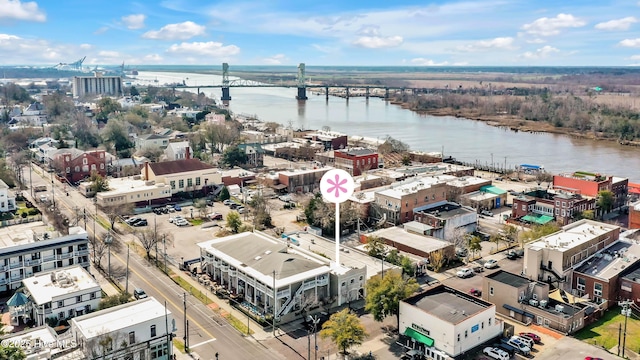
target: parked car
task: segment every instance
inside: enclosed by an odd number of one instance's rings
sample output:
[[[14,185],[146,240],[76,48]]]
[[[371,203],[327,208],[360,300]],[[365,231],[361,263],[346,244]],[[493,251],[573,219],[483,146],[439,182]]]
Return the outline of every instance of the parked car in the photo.
[[[460,248],[456,249],[456,256],[459,257],[466,257],[468,253],[468,250],[465,248]]]
[[[481,213],[481,215],[483,215],[491,217],[494,215],[491,211],[486,210],[482,210]]]
[[[604,360],[604,359],[597,357],[586,356],[584,359],[587,360]]]
[[[541,342],[541,338],[537,334],[529,332],[522,332],[518,334],[522,337],[527,337],[531,339],[537,344],[538,344]]]
[[[167,211],[173,213],[171,212],[175,212],[175,207],[174,209],[173,205],[166,205],[165,208]]]
[[[531,349],[530,347],[529,347],[524,343],[514,338],[512,338],[507,341],[507,344],[511,346],[518,352],[526,356],[530,355]]]
[[[176,211],[180,211],[182,210],[180,206],[176,204],[175,206],[174,204],[174,210]]]
[[[239,214],[242,214],[246,212],[246,209],[243,207],[241,206],[236,209]]]
[[[143,289],[139,288],[135,288],[137,289],[134,289],[133,294],[136,300],[137,299],[143,299],[148,297],[146,293]]]
[[[178,226],[188,226],[189,224],[189,222],[185,219],[181,218],[174,221],[174,224]]]
[[[168,221],[171,223],[175,223],[175,221],[179,219],[183,219],[181,215],[175,215],[177,216],[173,216],[169,217]]]
[[[148,221],[145,219],[140,219],[140,220],[133,223],[130,225],[137,227],[146,226],[148,225]]]
[[[508,353],[510,355],[508,356],[513,356],[515,354],[516,350],[511,346],[507,344],[505,343],[507,342],[504,342],[500,343],[495,343],[491,346],[496,347]]]
[[[480,297],[482,293],[482,291],[480,289],[472,288],[469,290],[469,294],[474,295],[472,296]]]
[[[509,360],[510,357],[508,353],[505,351],[495,347],[487,347],[483,349],[483,354],[488,356],[496,360]]]
[[[530,338],[528,337],[524,337],[516,335],[515,335],[511,337],[511,339],[515,339],[520,341],[525,344],[531,349],[533,349],[534,345],[534,341]]]
[[[506,257],[511,260],[514,260],[518,258],[518,257],[517,253],[513,250],[509,250],[506,254]]]
[[[516,249],[515,252],[518,257],[523,257],[524,255],[524,249],[520,248],[521,249]]]
[[[223,201],[223,204],[227,206],[231,205],[233,202],[229,199],[227,199]]]
[[[128,224],[131,225],[136,222],[140,220],[142,220],[142,218],[138,217],[133,217],[131,218],[130,218],[124,221]]]
[[[211,220],[221,220],[223,219],[223,215],[220,213],[215,212],[208,215],[208,218]]]
[[[486,261],[484,265],[485,268],[489,269],[493,269],[498,267],[499,266],[498,261],[494,259],[489,259],[491,260]]]
[[[460,278],[464,278],[471,277],[474,275],[474,271],[470,268],[462,268],[457,271],[457,276]]]

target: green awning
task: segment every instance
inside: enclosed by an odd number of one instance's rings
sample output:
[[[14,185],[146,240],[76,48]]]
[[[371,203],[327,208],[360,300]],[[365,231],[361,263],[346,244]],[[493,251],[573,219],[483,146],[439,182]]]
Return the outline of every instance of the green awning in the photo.
[[[542,225],[554,220],[554,218],[550,216],[544,215],[525,215],[525,216],[520,219],[531,223],[543,224]]]
[[[405,333],[405,335],[410,337],[417,341],[422,343],[431,348],[434,344],[434,340],[431,338],[411,328],[406,328],[404,335]]]
[[[506,193],[506,191],[495,186],[489,185],[485,185],[487,186],[482,186],[480,189],[480,191],[496,195],[501,195]]]

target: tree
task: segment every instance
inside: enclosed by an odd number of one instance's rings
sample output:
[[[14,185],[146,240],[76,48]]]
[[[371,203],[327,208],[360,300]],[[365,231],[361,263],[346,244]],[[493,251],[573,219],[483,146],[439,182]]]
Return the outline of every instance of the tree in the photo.
[[[371,313],[376,321],[382,321],[388,316],[399,314],[399,302],[407,298],[419,289],[419,285],[414,278],[410,278],[404,279],[398,271],[391,270],[386,272],[384,278],[380,276],[376,275],[369,279],[366,284],[365,310]]]
[[[127,303],[130,299],[131,297],[129,293],[120,293],[118,294],[109,296],[102,298],[99,304],[99,309],[101,310]]]
[[[109,185],[107,179],[101,176],[98,172],[94,171],[92,171],[90,176],[89,181],[91,184],[89,187],[90,191],[94,193],[102,192],[110,190],[109,189]]]
[[[159,147],[147,146],[137,151],[136,154],[147,158],[152,162],[158,162],[163,154],[164,154],[164,151],[160,148]]]
[[[233,146],[226,149],[223,154],[222,159],[223,163],[230,167],[238,166],[247,162],[248,158],[246,154],[237,146]]]
[[[598,192],[597,202],[597,206],[601,209],[602,209],[604,213],[608,213],[613,207],[615,200],[613,192],[609,190],[603,190]]]
[[[134,206],[130,203],[126,204],[118,205],[109,205],[102,208],[103,212],[106,214],[111,226],[111,229],[114,229],[115,222],[124,215],[132,214]]]
[[[234,211],[232,211],[228,213],[226,221],[227,222],[227,226],[233,231],[231,232],[237,233],[242,223],[239,212]]]
[[[165,233],[158,231],[155,227],[152,229],[142,229],[137,231],[136,234],[146,254],[146,258],[149,260],[151,259],[150,254],[151,250],[157,247],[158,243],[162,242],[163,240],[170,244],[172,240],[171,233]],[[158,254],[155,255],[158,256]]]
[[[412,260],[407,256],[402,255],[400,258],[400,265],[404,274],[408,276],[413,277],[415,274],[416,267]]]
[[[130,156],[130,150],[134,145],[129,139],[128,133],[125,126],[122,121],[115,119],[111,119],[107,124],[103,131],[103,136],[104,140],[110,142],[113,146],[120,157],[124,157],[125,158]]]
[[[499,245],[500,242],[504,240],[503,236],[499,234],[494,234],[490,236],[490,242],[492,242],[496,244],[496,252],[500,250]]]
[[[545,236],[556,232],[560,230],[560,227],[556,223],[550,222],[543,225],[535,225],[528,231],[524,232],[520,234],[520,238],[523,243],[527,243],[538,239]]]
[[[364,247],[367,252],[369,256],[381,259],[385,255],[386,247],[383,239],[377,236],[371,236],[367,238],[367,243]]]
[[[441,249],[430,253],[429,259],[429,263],[431,266],[434,272],[439,272],[444,266],[445,265],[447,260],[444,251]]]
[[[110,114],[114,113],[121,110],[121,105],[116,101],[108,97],[104,97],[98,102],[97,106],[99,110],[96,115],[96,119],[101,120],[106,120]]]
[[[199,217],[203,217],[206,215],[207,205],[206,200],[202,199],[199,199],[194,202],[194,208],[197,209]]]
[[[472,235],[469,239],[469,250],[473,253],[475,258],[476,252],[482,251],[482,240],[479,236],[475,235]]]
[[[320,332],[320,337],[324,339],[330,339],[338,347],[342,350],[343,354],[347,354],[347,349],[353,345],[360,345],[368,336],[367,332],[356,315],[351,312],[350,309],[344,309],[339,312],[335,313],[322,325],[322,329]]]
[[[22,360],[26,359],[26,355],[25,355],[22,347],[18,346],[12,346],[15,344],[10,343],[6,344],[6,346],[4,342],[0,342],[0,359],[15,360]],[[0,336],[5,334],[4,328],[4,324],[0,324]]]
[[[220,192],[218,196],[218,198],[221,202],[222,201],[230,199],[230,194],[228,189],[225,185]]]
[[[258,194],[254,194],[251,201],[248,203],[251,207],[254,220],[254,226],[262,228],[267,227],[273,227],[270,211],[269,205],[266,199],[262,195]]]

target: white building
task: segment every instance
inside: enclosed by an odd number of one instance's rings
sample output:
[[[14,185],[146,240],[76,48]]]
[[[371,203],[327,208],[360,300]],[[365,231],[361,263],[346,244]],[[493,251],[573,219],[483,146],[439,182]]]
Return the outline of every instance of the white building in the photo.
[[[123,94],[122,78],[119,76],[104,76],[100,73],[96,72],[95,76],[75,76],[73,79],[73,98],[81,98],[90,95],[108,95],[119,96]]]
[[[32,307],[31,317],[39,327],[45,324],[48,317],[57,320],[62,320],[85,314],[97,309],[102,296],[102,291],[98,283],[86,270],[79,266],[75,266],[70,268],[39,273],[22,281],[25,288],[25,292],[31,301]]]
[[[183,192],[202,191],[205,186],[209,186],[215,184],[222,184],[221,175],[218,169],[197,159],[187,159],[183,160],[179,160],[156,163],[146,163],[142,173],[143,179],[155,181],[156,184],[161,184],[169,185],[172,194]]]
[[[169,142],[169,137],[164,135],[154,134],[149,134],[141,135],[135,138],[135,146],[137,150],[148,148],[155,149],[164,149],[168,146]]]
[[[189,159],[192,157],[193,151],[190,146],[189,141],[178,141],[176,142],[169,142],[168,145],[164,151],[164,155],[166,156],[166,160],[171,161],[176,160],[180,160]]]
[[[405,347],[423,351],[428,358],[436,360],[447,360],[452,359],[500,335],[503,330],[503,322],[496,318],[496,306],[471,295],[440,285],[425,292],[415,295],[400,302],[399,313],[399,331],[402,335],[401,340]]]
[[[0,292],[17,289],[22,284],[22,280],[40,272],[64,268],[76,265],[89,269],[90,264],[89,260],[88,235],[82,228],[74,227],[69,229],[70,235],[54,238],[47,232],[39,233],[19,225],[1,229],[0,234],[0,271]]]
[[[3,343],[12,344],[20,344],[28,360],[60,359],[64,356],[63,352],[66,353],[78,345],[71,341],[63,341],[58,339],[58,336],[53,328],[45,326],[35,328],[29,328],[20,332],[8,334],[2,337]]]
[[[0,212],[4,212],[11,211],[16,209],[16,203],[15,196],[9,192],[9,187],[4,181],[0,179]]]
[[[71,328],[67,333],[69,338],[77,343],[80,351],[89,359],[97,358],[106,360],[117,359],[140,359],[169,360],[172,355],[171,336],[177,330],[175,320],[169,310],[154,298],[146,298],[71,319]]]
[[[366,277],[366,267],[358,268],[339,266],[316,254],[304,251],[280,239],[276,239],[259,232],[246,232],[204,242],[198,244],[201,250],[202,268],[216,284],[227,290],[233,295],[241,295],[254,309],[266,316],[274,315],[285,323],[300,316],[301,310],[323,305],[338,306],[357,299],[364,296],[364,284]],[[274,299],[274,285],[277,290]]]
[[[170,199],[172,194],[170,187],[163,183],[157,183],[153,180],[147,181],[139,179],[139,175],[134,177],[113,178],[109,180],[109,191],[101,192],[97,193],[95,198],[99,206],[109,206],[130,204],[151,205],[155,200],[164,199]],[[82,183],[79,189],[85,189],[85,196],[89,196],[90,187],[83,185],[91,183]]]

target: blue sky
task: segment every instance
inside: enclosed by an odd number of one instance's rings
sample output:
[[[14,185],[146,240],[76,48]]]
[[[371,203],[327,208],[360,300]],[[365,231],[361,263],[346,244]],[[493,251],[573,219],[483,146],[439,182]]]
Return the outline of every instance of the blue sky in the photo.
[[[0,65],[54,65],[61,62],[72,62],[86,55],[85,65],[144,64],[191,64],[219,66],[222,61],[234,65],[294,65],[304,61],[307,65],[476,66],[615,66],[640,65],[640,0],[560,1],[472,0],[468,1],[366,0],[298,0],[212,1],[202,0],[130,1],[112,0],[0,0]]]

